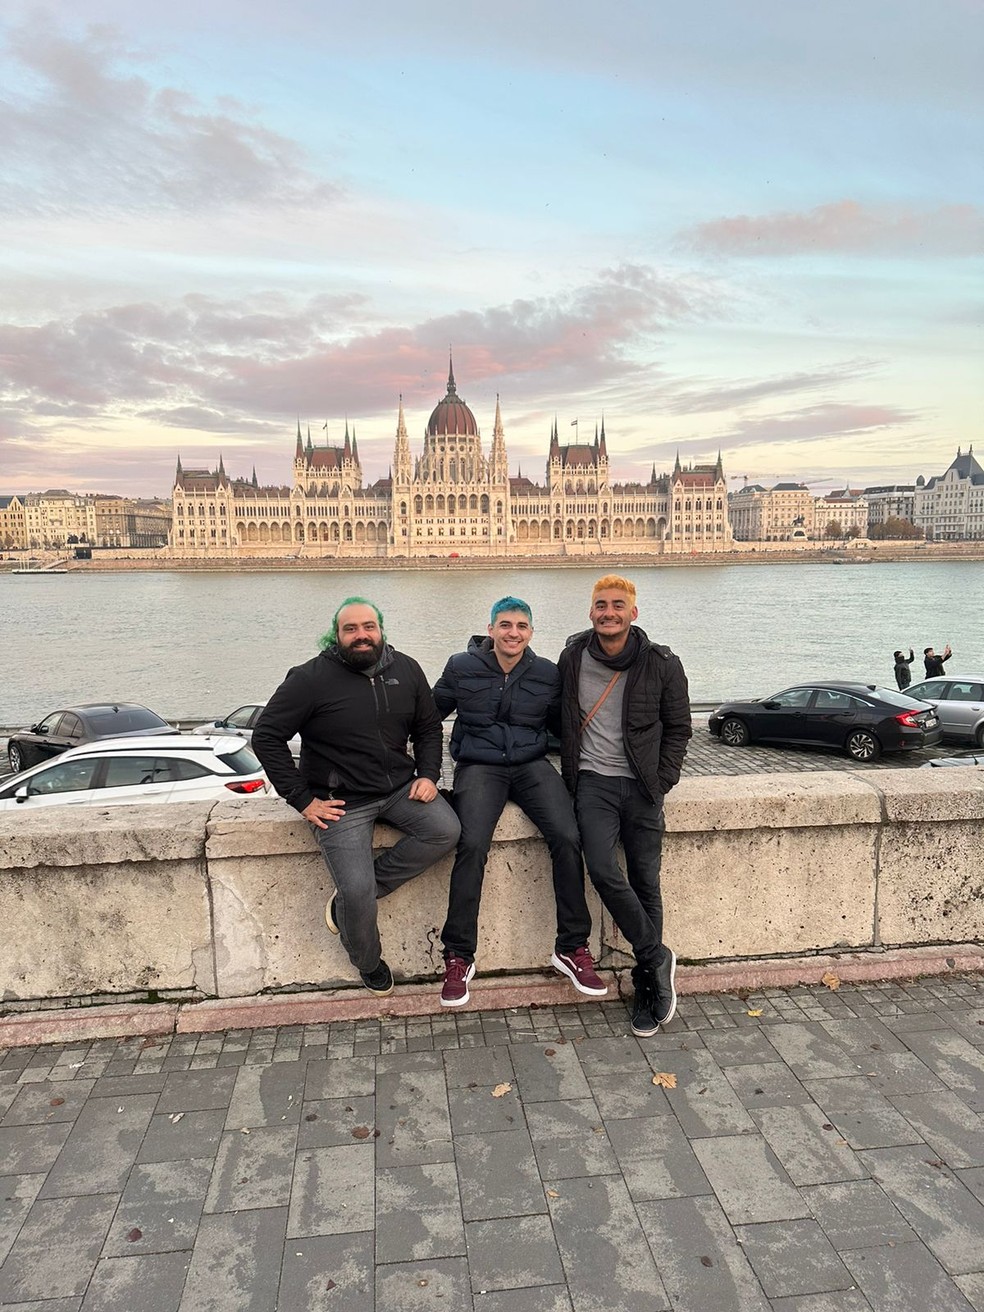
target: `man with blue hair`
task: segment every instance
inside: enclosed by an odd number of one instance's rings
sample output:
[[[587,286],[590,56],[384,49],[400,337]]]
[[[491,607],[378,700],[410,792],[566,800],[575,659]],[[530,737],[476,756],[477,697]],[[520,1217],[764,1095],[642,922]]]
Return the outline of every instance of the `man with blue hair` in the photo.
[[[441,716],[457,711],[450,747],[455,764],[453,803],[462,827],[451,877],[448,914],[442,933],[446,966],[440,1004],[451,1008],[469,1001],[468,985],[475,972],[480,900],[486,862],[495,828],[507,800],[515,801],[543,834],[551,855],[558,927],[551,964],[570,979],[580,993],[605,996],[608,987],[598,975],[587,944],[591,929],[578,831],[570,797],[557,770],[547,761],[547,727],[559,726],[561,683],[557,666],[528,648],[533,632],[531,608],[525,601],[508,595],[493,604],[487,634],[472,637],[467,650],[451,657],[433,692]]]
[[[325,913],[329,930],[338,934],[365,987],[381,997],[394,991],[393,976],[382,955],[375,904],[443,857],[455,846],[460,827],[453,811],[438,792],[443,750],[443,731],[425,675],[417,662],[387,644],[380,609],[363,597],[348,597],[338,608],[319,655],[290,671],[266,706],[253,733],[252,744],[277,792],[311,824],[336,888]],[[373,859],[373,833],[377,818],[403,832],[400,840]],[[302,743],[298,769],[287,743],[298,732]]]

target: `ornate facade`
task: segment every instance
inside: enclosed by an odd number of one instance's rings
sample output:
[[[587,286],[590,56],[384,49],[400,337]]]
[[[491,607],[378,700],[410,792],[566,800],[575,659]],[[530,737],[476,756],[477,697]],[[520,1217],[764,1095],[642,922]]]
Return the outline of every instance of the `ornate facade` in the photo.
[[[333,556],[357,558],[508,557],[716,552],[732,549],[725,480],[720,455],[714,464],[683,467],[678,458],[672,474],[657,476],[654,466],[648,483],[611,483],[604,422],[592,442],[561,445],[556,423],[552,426],[543,483],[508,472],[504,427],[497,398],[490,450],[486,453],[474,414],[457,392],[452,368],[445,397],[435,406],[425,430],[422,453],[414,457],[400,400],[390,476],[365,487],[355,431],[345,428],[344,446],[316,446],[297,429],[291,486],[259,486],[256,479],[230,479],[221,458],[217,470],[184,469],[178,459],[173,495],[171,553],[184,556]]]

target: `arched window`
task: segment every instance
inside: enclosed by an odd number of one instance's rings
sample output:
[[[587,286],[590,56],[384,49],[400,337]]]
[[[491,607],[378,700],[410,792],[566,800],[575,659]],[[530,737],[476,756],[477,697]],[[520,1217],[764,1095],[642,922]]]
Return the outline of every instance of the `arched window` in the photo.
[[[423,498],[419,495],[417,495],[414,500],[415,513],[418,515],[422,514],[423,510]]]

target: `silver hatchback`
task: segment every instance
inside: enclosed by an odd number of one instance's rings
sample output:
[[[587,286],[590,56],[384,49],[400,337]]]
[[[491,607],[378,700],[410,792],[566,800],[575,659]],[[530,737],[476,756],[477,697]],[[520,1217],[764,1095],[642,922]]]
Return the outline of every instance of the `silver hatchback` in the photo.
[[[936,706],[944,737],[968,741],[984,748],[984,676],[978,675],[963,676],[947,675],[925,680],[906,689],[907,695]]]

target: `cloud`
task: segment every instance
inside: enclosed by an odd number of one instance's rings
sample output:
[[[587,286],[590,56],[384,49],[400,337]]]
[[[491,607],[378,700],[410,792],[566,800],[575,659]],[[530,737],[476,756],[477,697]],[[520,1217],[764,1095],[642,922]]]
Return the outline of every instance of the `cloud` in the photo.
[[[253,109],[227,96],[209,104],[177,88],[157,84],[134,69],[147,61],[109,28],[90,26],[81,37],[53,30],[49,20],[36,19],[9,30],[5,54],[10,68],[0,100],[0,161],[5,177],[0,206],[7,213],[50,217],[66,213],[203,212],[225,207],[288,206],[328,202],[340,196],[339,186],[314,172],[298,144],[266,127]]]
[[[737,382],[709,382],[696,387],[667,388],[659,404],[664,413],[678,415],[713,412],[736,409],[785,395],[823,391],[871,374],[875,366],[872,361],[849,361],[826,369],[809,372],[802,371],[789,374]]]
[[[781,212],[762,216],[736,215],[697,225],[679,234],[679,243],[701,253],[761,257],[809,254],[847,254],[890,257],[935,256],[970,257],[984,252],[984,209],[968,204],[940,206],[934,209],[919,210],[902,206],[869,206],[848,198],[803,212]]]

